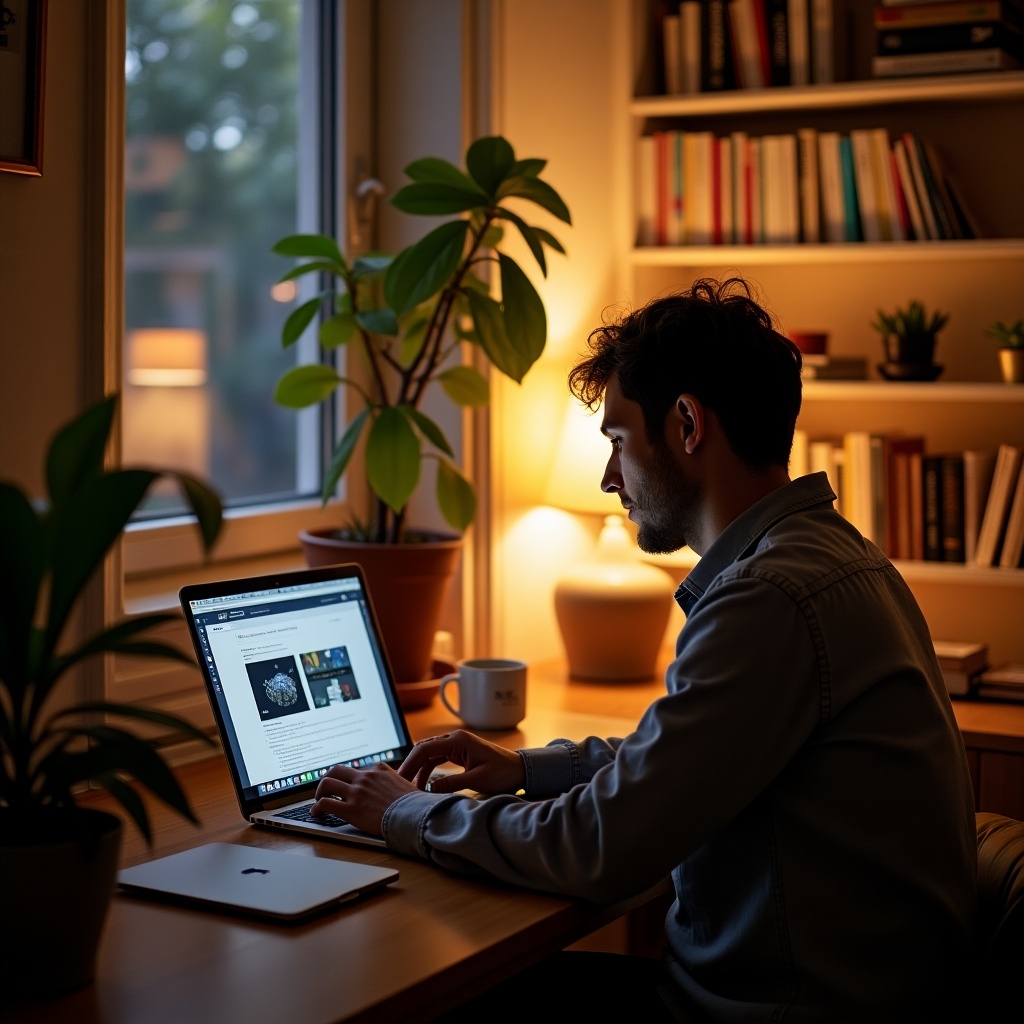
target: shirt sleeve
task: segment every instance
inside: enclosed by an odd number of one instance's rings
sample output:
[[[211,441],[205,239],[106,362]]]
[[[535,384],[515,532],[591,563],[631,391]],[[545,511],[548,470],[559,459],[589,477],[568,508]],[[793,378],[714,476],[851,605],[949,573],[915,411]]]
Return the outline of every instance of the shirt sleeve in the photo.
[[[814,727],[820,713],[814,645],[800,604],[768,580],[753,578],[735,579],[710,591],[695,606],[685,626],[667,680],[669,693],[649,706],[632,734],[617,740],[554,741],[550,746],[521,752],[527,767],[527,797],[408,794],[391,805],[383,820],[385,838],[393,850],[426,858],[455,871],[484,873],[513,884],[608,903],[654,886],[771,782]],[[738,636],[722,622],[756,625],[756,635]]]

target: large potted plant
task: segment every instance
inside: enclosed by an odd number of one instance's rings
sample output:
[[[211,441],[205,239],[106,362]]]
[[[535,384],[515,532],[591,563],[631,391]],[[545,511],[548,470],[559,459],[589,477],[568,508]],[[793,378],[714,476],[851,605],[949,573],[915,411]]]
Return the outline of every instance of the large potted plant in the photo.
[[[47,502],[34,504],[13,482],[0,482],[0,752],[0,1000],[57,995],[88,983],[93,977],[97,946],[113,889],[122,829],[119,816],[79,806],[75,798],[81,784],[92,783],[107,789],[150,841],[148,814],[134,781],[189,820],[196,820],[185,795],[154,744],[124,728],[132,721],[158,727],[168,738],[210,739],[183,719],[146,708],[101,701],[78,700],[66,691],[77,667],[87,660],[111,653],[194,661],[174,648],[146,637],[148,630],[174,617],[170,613],[137,616],[84,637],[75,624],[86,588],[152,483],[163,473],[149,469],[104,470],[103,457],[118,401],[112,396],[88,409],[54,435],[46,457]],[[204,548],[212,546],[221,526],[221,502],[207,486],[188,475],[169,473],[178,479],[198,522]]]
[[[407,685],[429,677],[434,636],[459,554],[462,534],[475,517],[475,489],[455,465],[453,450],[440,425],[423,411],[424,398],[435,387],[459,407],[481,407],[489,402],[489,382],[480,371],[457,360],[462,343],[473,346],[494,369],[519,383],[544,350],[547,331],[545,305],[518,262],[501,249],[505,226],[513,226],[546,276],[546,247],[563,254],[563,246],[546,228],[529,224],[513,206],[535,204],[562,222],[571,223],[570,213],[558,193],[540,177],[545,160],[517,158],[509,141],[495,135],[474,141],[467,150],[464,170],[440,158],[421,158],[404,169],[411,181],[389,200],[399,210],[412,215],[454,216],[396,255],[373,253],[347,259],[336,240],[324,235],[291,235],[274,245],[276,254],[304,260],[281,276],[285,282],[307,274],[322,275],[329,285],[318,295],[301,303],[285,320],[281,343],[291,347],[320,313],[319,339],[322,349],[356,348],[366,375],[340,374],[324,361],[298,366],[283,374],[274,394],[279,404],[298,409],[325,401],[342,385],[351,391],[356,409],[333,452],[323,483],[322,500],[327,503],[363,439],[365,475],[372,508],[335,528],[300,535],[309,565],[358,560],[365,569],[398,682]],[[436,502],[452,533],[443,534],[416,529],[406,522],[407,508],[427,459],[436,463]]]

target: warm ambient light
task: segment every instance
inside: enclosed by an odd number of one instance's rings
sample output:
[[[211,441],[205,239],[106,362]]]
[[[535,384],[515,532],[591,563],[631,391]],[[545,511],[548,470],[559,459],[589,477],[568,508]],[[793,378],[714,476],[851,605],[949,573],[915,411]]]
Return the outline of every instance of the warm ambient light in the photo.
[[[555,586],[555,607],[571,678],[617,681],[652,678],[672,606],[673,585],[664,571],[640,562],[618,498],[599,489],[611,448],[600,432],[601,413],[590,413],[574,398],[570,397],[545,493],[545,502],[570,511],[605,515],[605,524],[591,560],[568,569]]]
[[[202,330],[173,328],[148,328],[131,331],[128,337],[128,359],[127,380],[129,384],[140,386],[185,387],[205,385],[207,379],[206,336]]]

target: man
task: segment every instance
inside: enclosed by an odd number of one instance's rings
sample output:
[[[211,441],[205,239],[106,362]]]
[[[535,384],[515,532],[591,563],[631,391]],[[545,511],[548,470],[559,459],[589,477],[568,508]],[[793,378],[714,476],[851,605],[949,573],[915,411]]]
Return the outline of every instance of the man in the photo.
[[[799,351],[777,332],[743,280],[699,281],[685,294],[661,298],[590,335],[590,353],[569,372],[571,391],[591,408],[604,398],[603,424],[612,447],[601,488],[618,495],[646,552],[669,552],[688,544],[702,558],[675,594],[687,617],[666,676],[667,695],[650,706],[631,735],[621,739],[556,740],[544,748],[510,752],[462,730],[418,743],[399,770],[335,768],[319,785],[317,811],[333,811],[386,838],[392,848],[456,871],[484,873],[502,881],[602,902],[646,889],[671,872],[676,898],[666,919],[667,961],[606,957],[595,971],[566,954],[502,987],[494,1006],[542,1006],[527,982],[566,977],[559,1014],[578,1011],[587,996],[612,1019],[619,993],[635,1020],[893,1022],[942,1019],[958,997],[956,984],[970,947],[976,891],[976,840],[972,791],[964,751],[923,617],[908,588],[884,555],[838,514],[824,473],[789,481],[787,466],[801,395]],[[425,788],[430,771],[447,760],[465,770]],[[492,795],[480,801],[454,791],[464,787]]]

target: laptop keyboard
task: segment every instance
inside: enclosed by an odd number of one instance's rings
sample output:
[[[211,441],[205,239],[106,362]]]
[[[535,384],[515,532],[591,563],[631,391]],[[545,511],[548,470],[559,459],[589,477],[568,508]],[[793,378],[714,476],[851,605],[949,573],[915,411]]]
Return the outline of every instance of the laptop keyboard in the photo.
[[[333,814],[314,815],[311,811],[313,804],[311,803],[276,812],[276,816],[292,820],[311,823],[331,827],[339,827],[349,824],[346,820]]]

